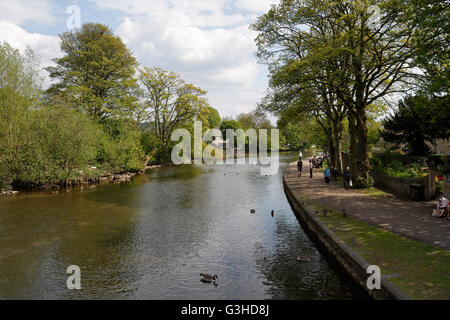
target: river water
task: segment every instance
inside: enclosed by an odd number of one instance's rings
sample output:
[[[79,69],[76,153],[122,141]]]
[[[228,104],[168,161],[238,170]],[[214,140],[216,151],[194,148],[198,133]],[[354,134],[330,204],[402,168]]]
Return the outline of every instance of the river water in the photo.
[[[307,236],[292,211],[283,190],[282,169],[297,157],[294,153],[281,153],[279,175],[261,177],[258,165],[175,166],[156,169],[135,178],[131,182],[119,185],[109,184],[53,194],[49,193],[32,193],[0,198],[0,299],[357,299],[365,296]],[[74,264],[81,268],[81,290],[68,290],[66,268]],[[218,274],[217,286],[200,282],[200,273]],[[300,262],[296,259],[298,255],[310,257],[312,262]]]

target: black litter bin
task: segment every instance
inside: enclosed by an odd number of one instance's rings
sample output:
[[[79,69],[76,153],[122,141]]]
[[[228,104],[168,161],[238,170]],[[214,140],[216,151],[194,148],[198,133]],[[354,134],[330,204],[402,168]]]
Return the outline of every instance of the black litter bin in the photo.
[[[419,201],[424,201],[425,199],[425,188],[423,185],[419,184],[411,184],[409,188],[411,201],[412,200]]]

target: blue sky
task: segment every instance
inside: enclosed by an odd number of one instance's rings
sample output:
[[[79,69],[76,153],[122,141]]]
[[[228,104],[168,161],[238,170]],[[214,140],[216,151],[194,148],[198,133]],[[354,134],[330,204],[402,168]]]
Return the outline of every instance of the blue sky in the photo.
[[[0,41],[6,41],[23,51],[29,44],[41,57],[43,66],[52,63],[51,59],[60,56],[58,34],[68,31],[67,22],[70,16],[67,12],[68,6],[75,5],[80,9],[81,23],[96,22],[110,26],[133,52],[142,66],[158,66],[178,73],[187,81],[195,84],[208,91],[208,98],[211,105],[218,109],[222,116],[235,116],[239,113],[251,111],[263,95],[267,85],[267,66],[257,64],[255,53],[256,47],[254,41],[256,34],[248,28],[255,19],[267,11],[276,0],[85,0],[80,1],[22,0],[6,1],[0,0]]]

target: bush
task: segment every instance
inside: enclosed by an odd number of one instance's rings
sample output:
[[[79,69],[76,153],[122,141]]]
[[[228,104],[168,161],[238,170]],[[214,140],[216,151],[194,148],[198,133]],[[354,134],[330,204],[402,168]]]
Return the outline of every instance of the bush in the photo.
[[[394,153],[386,153],[382,154],[374,154],[370,160],[372,171],[381,173],[389,176],[401,178],[414,178],[423,176],[423,172],[422,167],[427,166],[428,158],[426,157],[417,157],[405,156],[400,154]]]
[[[370,165],[372,169],[372,170],[376,170],[382,168],[383,165],[381,160],[377,157],[371,157],[370,160]]]
[[[97,160],[98,162],[107,166],[114,171],[138,171],[142,168],[145,157],[140,141],[141,138],[140,133],[135,127],[129,124],[125,120],[109,119],[103,124],[104,135],[100,136],[97,154]]]
[[[358,177],[354,182],[353,187],[357,189],[361,189],[373,187],[374,183],[374,179],[370,176],[366,179],[363,177]]]

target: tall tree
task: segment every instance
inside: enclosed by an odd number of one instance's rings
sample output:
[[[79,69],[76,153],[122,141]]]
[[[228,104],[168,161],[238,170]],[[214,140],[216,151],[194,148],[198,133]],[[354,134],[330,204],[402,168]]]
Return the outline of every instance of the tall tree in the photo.
[[[392,0],[383,0],[381,1],[356,1],[351,3],[343,1],[337,7],[337,12],[343,21],[344,33],[341,45],[337,47],[346,59],[347,63],[342,72],[334,72],[333,86],[340,99],[346,104],[351,114],[349,124],[352,128],[354,145],[351,149],[351,155],[355,162],[353,169],[355,176],[368,180],[369,160],[367,118],[367,109],[370,105],[387,96],[396,93],[406,93],[416,84],[414,80],[418,75],[414,71],[414,47],[411,37],[413,32],[407,22],[408,6],[403,2]],[[373,12],[369,8],[376,4],[381,11],[378,23],[370,23]]]
[[[425,86],[425,90],[433,94],[448,94],[450,71],[449,73],[450,50],[450,5],[449,1],[435,0],[410,0],[409,3],[411,7],[410,13],[410,23],[413,30],[413,38],[415,46],[415,55],[417,63],[425,72],[426,79]]]
[[[100,24],[89,23],[76,30],[60,34],[61,48],[65,55],[61,58],[54,59],[56,66],[47,68],[51,78],[59,81],[49,88],[48,93],[56,95],[62,95],[72,104],[77,106],[100,122],[110,117],[129,115],[135,106],[135,99],[132,94],[136,87],[136,79],[133,78],[137,64],[136,60],[119,37],[114,35],[108,27]]]
[[[173,72],[167,71],[160,68],[149,68],[147,67],[140,71],[140,82],[144,89],[144,99],[142,102],[140,116],[141,120],[149,122],[154,133],[159,141],[164,145],[168,143],[173,130],[185,125],[189,122],[199,117],[210,115],[210,106],[205,98],[206,92],[198,87],[185,82],[180,76]]]
[[[368,158],[368,140],[366,107],[390,94],[408,91],[402,85],[411,84],[414,77],[413,68],[413,47],[411,39],[411,30],[406,21],[407,8],[403,2],[394,0],[362,0],[352,1],[340,0],[336,1],[318,0],[282,0],[278,6],[273,6],[269,12],[258,19],[252,28],[260,33],[257,38],[258,55],[262,61],[269,64],[272,70],[279,69],[294,60],[312,75],[320,85],[319,89],[325,88],[336,97],[330,100],[336,106],[342,103],[348,111],[351,136],[353,171],[355,176],[368,180],[369,163]],[[381,14],[378,23],[371,23],[374,4],[380,9]],[[306,78],[308,83],[314,83],[314,79]],[[323,75],[316,71],[323,70]]]

